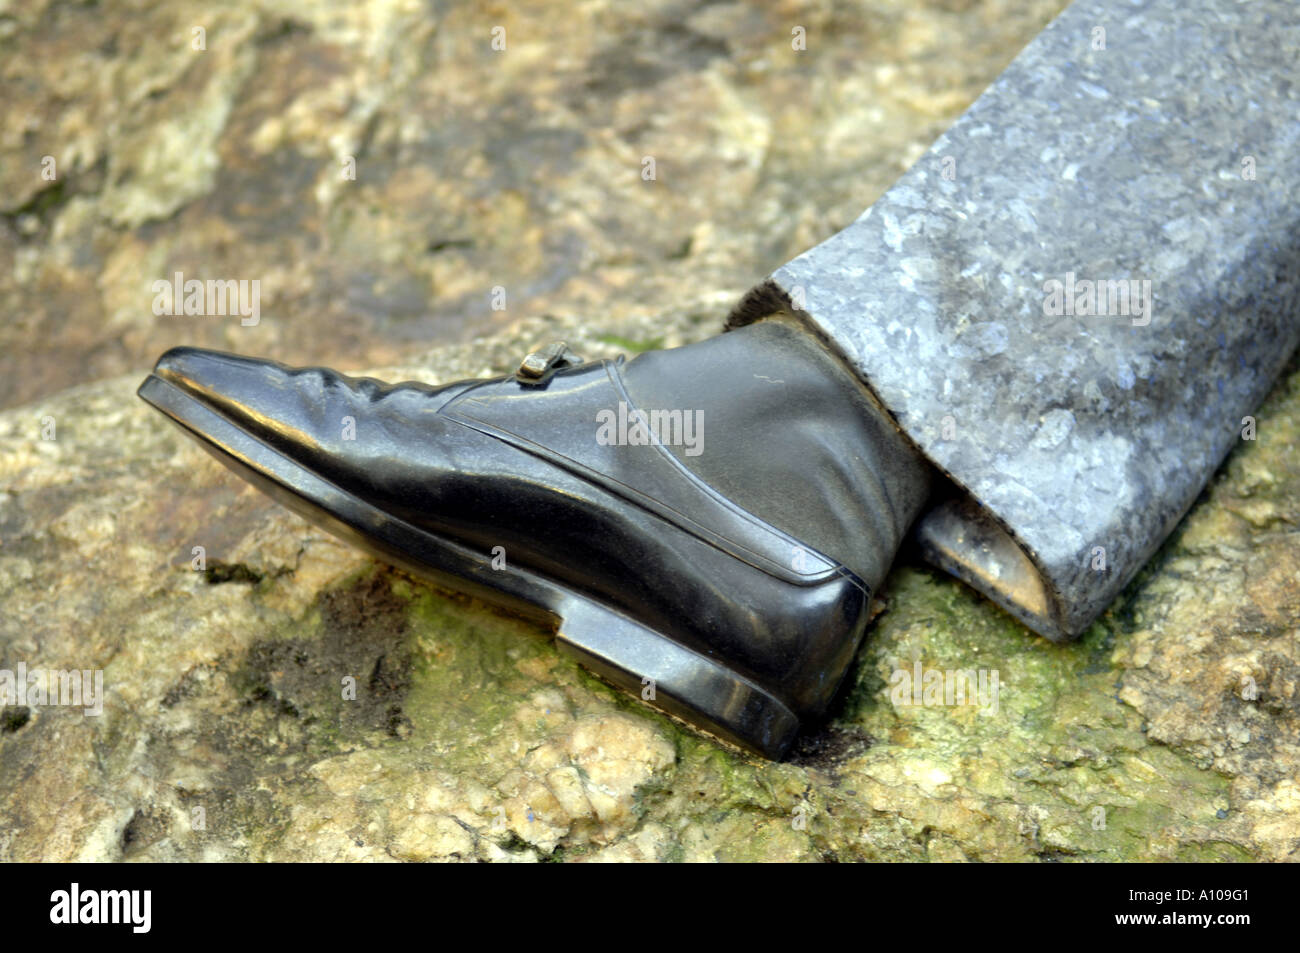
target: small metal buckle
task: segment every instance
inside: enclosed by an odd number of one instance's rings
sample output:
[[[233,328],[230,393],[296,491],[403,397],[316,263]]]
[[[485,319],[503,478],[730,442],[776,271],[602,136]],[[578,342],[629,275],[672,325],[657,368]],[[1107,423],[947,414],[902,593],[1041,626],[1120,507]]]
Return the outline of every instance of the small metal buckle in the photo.
[[[582,359],[567,347],[565,342],[557,341],[527,355],[516,369],[515,377],[519,383],[528,386],[544,386],[557,370],[582,363]]]

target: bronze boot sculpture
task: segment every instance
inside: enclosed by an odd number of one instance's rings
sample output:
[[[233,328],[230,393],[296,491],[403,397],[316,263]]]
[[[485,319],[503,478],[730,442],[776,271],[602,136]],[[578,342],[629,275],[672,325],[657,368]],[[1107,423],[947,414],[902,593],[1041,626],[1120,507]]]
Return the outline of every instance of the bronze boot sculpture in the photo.
[[[526,358],[516,376],[435,387],[350,378],[327,369],[299,369],[219,352],[178,347],[163,356],[139,393],[231,468],[305,516],[397,565],[558,626],[558,643],[602,676],[711,733],[772,758],[784,755],[801,723],[822,714],[852,661],[867,621],[870,600],[929,490],[929,468],[852,374],[808,334],[774,319],[693,345],[619,360],[576,364],[562,347]]]

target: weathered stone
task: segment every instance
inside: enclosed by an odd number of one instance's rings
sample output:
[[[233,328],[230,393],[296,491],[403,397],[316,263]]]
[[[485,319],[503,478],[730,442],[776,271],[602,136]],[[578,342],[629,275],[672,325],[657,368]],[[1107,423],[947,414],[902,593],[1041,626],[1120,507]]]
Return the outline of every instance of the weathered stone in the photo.
[[[1181,529],[1119,603],[1076,645],[1049,645],[959,583],[905,560],[890,577],[885,603],[834,718],[786,765],[757,761],[697,736],[615,692],[557,653],[540,630],[377,565],[244,486],[133,397],[134,378],[91,385],[0,415],[0,582],[2,667],[103,669],[107,696],[102,717],[60,707],[32,708],[0,733],[0,855],[6,858],[642,860],[753,859],[1295,859],[1299,846],[1300,560],[1288,529],[1300,521],[1300,372],[1294,369],[1259,414],[1258,441],[1244,443]],[[596,340],[610,329],[538,318],[486,346],[440,348],[421,361],[426,381],[507,369],[528,342],[566,336],[592,355],[616,350]],[[893,705],[895,671],[922,669],[998,671],[997,708]],[[690,318],[679,311],[621,331],[684,333]],[[56,440],[40,439],[41,418],[57,421]],[[205,546],[206,571],[193,569],[193,547]],[[344,700],[344,677],[356,679],[355,700]]]
[[[0,859],[657,861],[712,860],[1296,859],[1300,854],[1300,565],[1293,533],[1300,520],[1300,374],[1294,365],[1258,415],[1258,439],[1239,448],[1174,537],[1080,643],[1053,646],[960,585],[904,557],[833,718],[786,764],[765,763],[718,746],[617,693],[556,652],[538,629],[380,566],[279,507],[223,470],[133,396],[147,364],[170,343],[202,344],[351,369],[385,363],[381,376],[442,381],[509,371],[535,344],[563,337],[585,358],[705,337],[753,279],[852,220],[982,88],[1060,3],[889,3],[817,13],[729,4],[557,18],[552,4],[513,4],[501,14],[513,53],[490,60],[490,19],[467,8],[434,23],[423,4],[297,4],[289,21],[269,6],[237,3],[209,28],[206,60],[190,56],[188,30],[206,11],[169,4],[123,13],[102,4],[91,17],[42,0],[0,7],[0,74],[9,122],[0,125],[0,295],[10,310],[0,340],[0,540],[0,668],[103,669],[106,701],[98,718],[67,707],[6,707],[0,720]],[[265,279],[262,324],[152,316],[148,281],[178,271]],[[998,671],[997,714],[968,706],[895,707],[891,680],[920,661],[924,669]],[[196,139],[173,179],[141,175],[170,157],[178,128]],[[71,173],[60,191],[31,178],[47,150]],[[481,341],[416,350],[451,327]],[[512,289],[508,311],[492,316],[486,294],[497,283]],[[358,155],[357,181],[336,179],[338,152]],[[808,27],[808,52],[789,50],[793,25]],[[645,154],[660,158],[656,183],[639,178]]]
[[[0,407],[19,405],[77,383],[137,371],[173,344],[195,344],[307,363],[356,366],[401,363],[419,346],[489,335],[527,315],[646,315],[698,302],[712,324],[757,277],[851,221],[955,117],[1065,1],[914,4],[913,0],[820,8],[665,0],[563,14],[546,0],[430,5],[412,0],[205,3],[152,0],[126,5],[0,0],[0,301]],[[152,281],[186,278],[260,280],[261,321],[245,327],[238,317],[154,315]],[[795,26],[806,31],[806,50],[791,49]],[[494,51],[492,29],[505,29],[506,50]],[[655,159],[655,179],[642,178],[645,158]],[[492,308],[496,287],[504,288],[504,310]],[[45,156],[53,158],[55,179],[43,178]]]

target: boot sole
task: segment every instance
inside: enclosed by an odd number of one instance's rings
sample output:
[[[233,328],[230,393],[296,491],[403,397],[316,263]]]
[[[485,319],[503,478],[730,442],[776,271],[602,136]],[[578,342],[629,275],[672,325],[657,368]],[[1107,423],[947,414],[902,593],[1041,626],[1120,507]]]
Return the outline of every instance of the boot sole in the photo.
[[[178,386],[157,375],[149,375],[137,395],[171,419],[221,463],[276,500],[316,524],[385,561],[450,590],[467,592],[489,603],[553,629],[559,648],[608,682],[641,698],[645,703],[739,747],[778,760],[786,753],[798,730],[798,717],[782,702],[740,674],[617,611],[533,571],[516,566],[494,571],[487,556],[393,517],[268,446]]]

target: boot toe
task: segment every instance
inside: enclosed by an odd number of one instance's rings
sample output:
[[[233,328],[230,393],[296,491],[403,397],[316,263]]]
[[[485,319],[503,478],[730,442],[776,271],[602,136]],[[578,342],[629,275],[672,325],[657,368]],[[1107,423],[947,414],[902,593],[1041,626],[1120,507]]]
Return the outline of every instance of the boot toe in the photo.
[[[325,371],[294,371],[276,362],[194,347],[175,347],[163,354],[156,363],[153,375],[236,424],[249,435],[269,444],[303,447],[316,443],[328,412],[333,409],[326,400],[329,381]],[[140,395],[148,400],[147,383]]]
[[[216,413],[254,440],[344,486],[398,481],[409,469],[435,473],[450,466],[440,449],[447,428],[439,409],[475,382],[462,382],[435,389],[421,384],[388,384],[369,378],[353,378],[325,368],[293,368],[272,361],[201,348],[176,347],[161,356],[150,379],[141,387],[140,396],[171,417],[166,396],[159,396],[159,384]],[[419,457],[420,468],[411,466],[411,457]],[[213,439],[200,428],[198,436]]]
[[[284,369],[274,363],[214,350],[183,346],[169,349],[156,362],[153,374],[182,389],[218,410],[252,410],[264,401],[263,393],[269,388],[279,390],[274,386],[275,378],[284,376]]]

